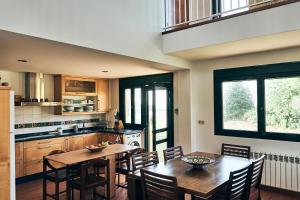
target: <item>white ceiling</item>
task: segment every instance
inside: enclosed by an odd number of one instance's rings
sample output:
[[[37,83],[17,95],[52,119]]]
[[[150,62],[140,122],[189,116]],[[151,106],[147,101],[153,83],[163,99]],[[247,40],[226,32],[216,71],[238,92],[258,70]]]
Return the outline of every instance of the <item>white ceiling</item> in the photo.
[[[192,61],[197,61],[218,58],[251,53],[267,51],[286,48],[300,46],[300,29],[295,31],[287,32],[264,36],[253,38],[221,44],[204,47],[192,49],[171,53],[170,55],[176,56]]]
[[[129,57],[110,53],[57,42],[24,35],[14,33],[0,30],[0,70],[5,70],[23,72],[42,72],[48,74],[63,74],[80,76],[84,76],[104,78],[116,78],[137,76],[164,73],[178,70],[177,68],[157,63]],[[24,59],[29,61],[26,63],[18,62],[17,59]],[[102,70],[108,70],[108,73],[103,73]]]

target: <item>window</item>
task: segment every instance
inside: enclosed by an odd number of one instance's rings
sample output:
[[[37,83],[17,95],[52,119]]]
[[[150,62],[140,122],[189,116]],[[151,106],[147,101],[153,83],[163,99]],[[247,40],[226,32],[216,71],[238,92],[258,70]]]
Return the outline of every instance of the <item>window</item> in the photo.
[[[225,129],[240,130],[244,130],[257,131],[257,84],[256,80],[249,80],[251,81],[222,82],[223,100],[222,98],[223,106],[223,128]]]
[[[134,114],[135,120],[135,124],[141,124],[141,88],[135,88],[134,91],[134,102],[135,116]]]
[[[263,66],[247,67],[230,69],[214,70],[214,101],[215,123],[215,135],[221,135],[279,140],[294,141],[300,141],[300,63],[283,63]]]
[[[131,89],[125,89],[125,114],[126,112],[125,119],[125,123],[131,123]]]

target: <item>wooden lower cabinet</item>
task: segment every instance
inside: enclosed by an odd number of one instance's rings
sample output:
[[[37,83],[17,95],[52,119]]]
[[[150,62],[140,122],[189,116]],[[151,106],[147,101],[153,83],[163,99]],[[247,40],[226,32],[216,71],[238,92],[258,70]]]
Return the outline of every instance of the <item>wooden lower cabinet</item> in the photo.
[[[51,152],[55,150],[60,150],[64,151],[66,150],[66,146],[65,139],[63,138],[53,138],[55,139],[42,140],[27,142],[24,143],[24,161],[23,165],[24,169],[24,174],[25,176],[34,174],[42,172],[42,165],[43,157],[48,155]]]
[[[80,135],[81,136],[72,136],[67,139],[68,141],[68,147],[67,151],[73,151],[81,149],[84,147],[84,136]]]
[[[82,149],[88,145],[96,144],[102,141],[99,139],[101,138],[99,133],[89,133],[91,134],[73,136],[41,140],[18,143],[17,142],[15,146],[16,150],[16,178],[30,175],[42,172],[43,168],[43,157],[48,155],[52,151],[57,150],[68,151],[72,151]]]
[[[93,134],[88,134],[84,136],[84,146],[93,145],[98,143],[98,134],[96,133],[91,133]]]
[[[118,134],[106,133],[100,133],[100,142],[105,142],[107,141],[111,143],[123,143],[123,140],[122,135]]]

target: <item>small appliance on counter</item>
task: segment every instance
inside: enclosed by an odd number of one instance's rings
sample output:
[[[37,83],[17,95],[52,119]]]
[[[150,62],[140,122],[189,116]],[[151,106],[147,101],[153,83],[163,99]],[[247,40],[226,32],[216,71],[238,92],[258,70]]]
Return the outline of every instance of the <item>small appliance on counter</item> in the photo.
[[[111,128],[111,129],[115,127],[115,117],[117,112],[118,114],[117,109],[112,109],[112,107],[109,111],[108,115],[107,116],[107,128]]]

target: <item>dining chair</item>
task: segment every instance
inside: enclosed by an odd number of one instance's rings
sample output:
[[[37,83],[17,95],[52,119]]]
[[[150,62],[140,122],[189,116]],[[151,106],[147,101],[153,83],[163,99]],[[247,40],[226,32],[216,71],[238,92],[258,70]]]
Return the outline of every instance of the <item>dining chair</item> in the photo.
[[[177,182],[177,178],[175,177],[164,175],[159,174],[143,169],[141,169],[142,186],[142,190],[144,195],[144,199],[147,200],[179,200],[179,195]]]
[[[66,168],[61,166],[58,166],[53,163],[52,163],[44,157],[43,162],[43,200],[46,200],[47,198],[48,197],[57,200],[59,200],[59,198],[61,194],[66,192],[66,190],[62,191],[60,191],[60,183],[65,182],[66,180]],[[47,193],[47,181],[49,181],[55,184],[55,190],[54,194],[51,194]],[[48,156],[58,154],[65,153],[64,151],[60,150],[54,150],[49,153]]]
[[[85,200],[86,198],[87,191],[92,190],[93,190],[93,199],[96,199],[97,196],[101,197],[105,199],[109,199],[110,197],[110,173],[109,160],[100,158],[99,159],[95,159],[87,162],[80,165],[80,176],[76,178],[72,178],[69,182],[69,186],[72,191],[72,199],[74,199],[74,190],[79,190],[80,192],[80,200]],[[99,175],[95,170],[96,165],[105,167],[105,171],[104,176]],[[99,187],[103,187],[104,189],[104,195],[97,193],[97,188]]]
[[[159,160],[157,151],[152,151],[154,152],[148,152],[132,155],[132,167],[133,171],[149,166],[154,165],[159,163]]]
[[[227,155],[232,156],[246,158],[250,159],[250,154],[251,150],[250,146],[246,146],[231,144],[227,144],[223,143],[222,146],[221,154],[223,155]]]
[[[142,148],[138,148],[133,150],[122,154],[118,154],[116,160],[116,166],[117,180],[117,184],[116,184],[118,187],[127,188],[127,180],[126,182],[127,176],[128,174],[133,171],[132,164],[131,159],[132,161],[132,156],[137,154],[144,153],[145,153],[145,150]],[[120,176],[121,174],[125,176],[125,182],[124,184],[120,184]]]
[[[249,198],[248,185],[249,187],[249,181],[251,178],[251,174],[252,164],[249,164],[249,165],[241,169],[234,171],[230,172],[229,180],[226,186],[222,188],[212,196],[205,198],[204,198],[197,196],[192,195],[192,200],[248,200]]]
[[[166,163],[169,160],[182,157],[183,155],[183,153],[182,146],[178,146],[174,147],[168,148],[164,150],[163,149],[164,159]]]
[[[252,163],[252,169],[250,178],[249,183],[248,191],[249,195],[249,200],[259,200],[261,199],[260,190],[261,181],[263,169],[264,163],[265,155],[262,155],[261,157],[256,160],[255,159]]]

